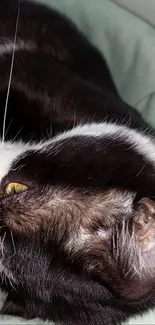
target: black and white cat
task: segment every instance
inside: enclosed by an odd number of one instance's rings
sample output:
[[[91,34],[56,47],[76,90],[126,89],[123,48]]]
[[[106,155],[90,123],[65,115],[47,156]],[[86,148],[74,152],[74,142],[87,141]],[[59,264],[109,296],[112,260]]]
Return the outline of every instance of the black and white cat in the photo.
[[[28,318],[40,317],[64,325],[90,325],[119,324],[133,315],[141,313],[155,306],[155,205],[153,201],[155,194],[155,141],[153,135],[145,131],[147,127],[138,114],[121,100],[116,90],[106,64],[101,56],[66,18],[45,7],[21,0],[0,0],[0,123],[1,131],[0,154],[0,266],[2,287],[9,293],[1,312]]]

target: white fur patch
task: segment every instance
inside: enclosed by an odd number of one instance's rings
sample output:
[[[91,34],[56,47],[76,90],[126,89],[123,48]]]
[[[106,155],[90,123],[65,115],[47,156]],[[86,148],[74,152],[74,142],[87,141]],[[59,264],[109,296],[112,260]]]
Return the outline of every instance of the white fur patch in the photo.
[[[59,135],[54,139],[53,138],[53,142],[57,141],[62,140],[76,136],[93,137],[99,137],[101,138],[105,136],[108,136],[114,139],[122,140],[130,146],[137,150],[137,153],[142,154],[145,158],[145,159],[149,161],[155,166],[155,140],[150,136],[148,136],[137,131],[122,125],[118,125],[114,123],[110,123],[105,122],[101,123],[95,123],[78,126],[70,130]]]
[[[81,227],[80,227],[79,231],[72,233],[71,232],[71,236],[67,243],[65,248],[70,251],[72,251],[76,252],[85,247],[86,244],[90,242],[92,237],[88,230]]]
[[[101,239],[106,240],[109,238],[109,233],[103,229],[98,229],[97,232],[97,234]]]
[[[12,163],[20,155],[25,151],[29,149],[39,150],[46,151],[46,147],[50,145],[51,146],[57,142],[65,140],[75,136],[96,137],[104,138],[104,136],[108,136],[114,139],[122,140],[136,151],[144,156],[146,160],[153,164],[155,167],[155,140],[149,136],[148,136],[137,131],[131,129],[125,126],[109,123],[103,122],[105,123],[98,123],[86,124],[82,126],[78,126],[69,131],[63,133],[50,140],[43,142],[31,144],[25,144],[21,142],[13,142],[15,143],[8,142],[0,143],[0,182],[3,177],[7,174]],[[61,147],[63,144],[61,142]]]
[[[10,142],[0,142],[0,182],[1,182],[3,177],[8,173],[14,160],[18,159],[18,156],[25,152],[27,150],[32,148],[30,144],[25,144],[21,142],[12,143]]]

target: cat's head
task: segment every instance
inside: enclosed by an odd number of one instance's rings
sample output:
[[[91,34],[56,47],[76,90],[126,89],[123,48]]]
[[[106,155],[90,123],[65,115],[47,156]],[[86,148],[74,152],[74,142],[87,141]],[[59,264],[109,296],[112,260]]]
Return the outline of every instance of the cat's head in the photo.
[[[78,174],[74,181],[67,174],[71,171],[68,167],[68,162],[71,158],[73,142],[76,149],[77,139],[71,142],[71,137],[64,141],[59,136],[51,141],[37,144],[12,143],[6,142],[0,144],[0,189],[1,193],[0,202],[0,230],[1,234],[0,253],[0,270],[11,282],[16,289],[21,287],[35,299],[39,299],[50,302],[51,296],[56,296],[61,299],[63,288],[67,286],[69,291],[76,292],[75,277],[81,284],[81,295],[85,288],[84,280],[100,286],[101,299],[105,289],[121,300],[123,298],[128,304],[137,301],[147,300],[150,294],[155,287],[155,256],[154,239],[155,235],[154,216],[155,209],[153,203],[148,200],[142,200],[138,205],[134,204],[135,193],[118,188],[101,188],[85,186],[82,182],[75,182],[82,177]],[[63,178],[62,171],[66,173]],[[70,279],[74,279],[72,284]]]

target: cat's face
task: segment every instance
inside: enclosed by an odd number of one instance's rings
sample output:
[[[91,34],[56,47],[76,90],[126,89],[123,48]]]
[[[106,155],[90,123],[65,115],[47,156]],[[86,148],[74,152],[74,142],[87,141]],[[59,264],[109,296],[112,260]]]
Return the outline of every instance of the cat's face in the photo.
[[[36,298],[44,299],[45,292],[50,296],[55,290],[54,283],[61,286],[62,274],[83,274],[88,278],[98,282],[101,286],[108,286],[114,292],[128,301],[133,301],[148,298],[150,293],[155,287],[155,244],[154,205],[151,201],[143,200],[135,206],[134,200],[136,195],[134,191],[128,191],[118,188],[106,188],[100,189],[77,185],[64,181],[59,169],[62,163],[59,156],[63,142],[58,137],[50,142],[35,144],[9,143],[5,142],[0,144],[1,160],[1,167],[0,171],[1,183],[0,188],[1,192],[0,207],[1,244],[0,248],[1,264],[1,272],[8,277],[15,287],[22,286],[27,292],[31,289]],[[64,164],[68,161],[69,153],[64,158]]]

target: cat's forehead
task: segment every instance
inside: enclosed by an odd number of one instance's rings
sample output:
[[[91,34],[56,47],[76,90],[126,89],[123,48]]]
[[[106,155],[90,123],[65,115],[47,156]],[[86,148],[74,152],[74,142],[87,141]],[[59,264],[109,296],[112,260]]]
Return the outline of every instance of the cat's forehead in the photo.
[[[29,144],[25,144],[21,142],[11,143],[13,142],[0,142],[0,183],[2,180],[10,170],[13,163],[18,160],[21,155],[28,150],[32,148],[33,147]]]

